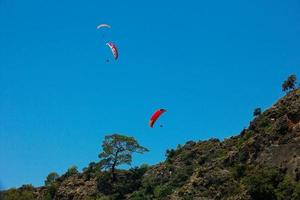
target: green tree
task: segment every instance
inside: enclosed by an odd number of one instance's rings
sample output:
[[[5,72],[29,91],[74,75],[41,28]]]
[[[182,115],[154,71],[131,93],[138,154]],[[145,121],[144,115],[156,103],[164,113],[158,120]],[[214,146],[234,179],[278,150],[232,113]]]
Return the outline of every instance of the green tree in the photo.
[[[287,91],[295,89],[296,82],[297,80],[296,75],[290,75],[287,79],[287,81],[286,79],[282,85],[282,90],[286,92]]]
[[[24,185],[17,189],[13,188],[8,190],[4,192],[4,194],[2,198],[4,200],[32,200],[36,199],[34,193],[34,187],[31,185]]]
[[[253,111],[253,116],[256,116],[254,117],[261,115],[261,111],[262,113],[261,108],[255,108],[254,113]]]
[[[292,195],[294,191],[295,186],[295,182],[293,181],[291,177],[287,176],[286,176],[283,181],[279,183],[277,188],[276,190],[276,194],[277,200],[290,200],[292,199]]]
[[[59,176],[56,172],[50,172],[45,181],[45,186],[49,186],[53,184],[57,179]]]
[[[292,200],[299,200],[300,198],[300,183],[298,182],[295,187],[294,191],[292,195]]]
[[[68,177],[72,176],[76,174],[78,174],[78,170],[77,166],[74,165],[74,166],[69,167],[67,171],[64,175],[64,176]]]
[[[264,168],[256,171],[254,171],[243,179],[243,183],[248,187],[249,193],[251,196],[253,200],[259,200],[276,199],[276,189],[278,185],[282,180],[282,176],[277,168]]]
[[[116,177],[115,170],[117,166],[122,164],[126,164],[130,165],[132,161],[132,154],[135,153],[141,153],[141,154],[148,151],[148,149],[144,147],[139,145],[137,141],[132,137],[125,136],[117,134],[114,134],[110,135],[106,135],[102,145],[103,153],[102,151],[99,155],[100,161],[103,167],[107,169],[110,169],[112,177],[112,182],[116,181]]]
[[[11,189],[10,189],[4,192],[2,198],[4,200],[16,200],[18,199],[20,195],[17,189],[13,188]]]
[[[168,196],[168,195],[172,193],[172,187],[168,185],[159,185],[155,187],[154,192],[154,196],[159,199],[163,199]]]

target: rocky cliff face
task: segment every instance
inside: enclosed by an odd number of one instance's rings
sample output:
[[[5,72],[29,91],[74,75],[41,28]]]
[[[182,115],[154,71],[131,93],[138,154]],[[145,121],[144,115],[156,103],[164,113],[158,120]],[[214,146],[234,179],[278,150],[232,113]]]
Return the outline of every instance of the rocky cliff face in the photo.
[[[118,179],[114,184],[110,180],[109,172],[100,172],[96,165],[90,166],[82,173],[77,173],[67,177],[61,177],[54,183],[51,194],[51,187],[35,188],[35,199],[41,199],[52,198],[56,200],[87,199],[172,199],[197,199],[201,200],[218,199],[236,200],[265,199],[300,199],[300,88],[289,93],[270,108],[255,118],[250,123],[249,127],[241,131],[239,135],[220,141],[216,139],[211,139],[207,141],[189,141],[184,145],[167,151],[167,157],[165,161],[154,166],[145,166],[125,171],[118,171]]]
[[[148,170],[144,176],[144,180],[151,179],[151,182],[157,184],[161,190],[171,188],[166,195],[157,193],[155,198],[155,186],[154,189],[154,198],[171,199],[258,199],[247,183],[247,176],[253,176],[265,169],[267,171],[277,170],[279,179],[277,185],[272,186],[274,190],[271,196],[276,199],[280,192],[276,189],[284,178],[290,178],[292,183],[298,183],[300,176],[300,108],[300,90],[296,90],[291,92],[281,99],[269,109],[258,116],[251,122],[248,128],[243,130],[239,135],[225,140],[222,142],[216,139],[212,139],[207,141],[193,142],[194,141],[187,142],[184,146],[168,152],[168,156],[166,161]],[[292,194],[288,194],[291,196],[282,199],[291,199]],[[261,199],[268,199],[268,195],[267,197]]]

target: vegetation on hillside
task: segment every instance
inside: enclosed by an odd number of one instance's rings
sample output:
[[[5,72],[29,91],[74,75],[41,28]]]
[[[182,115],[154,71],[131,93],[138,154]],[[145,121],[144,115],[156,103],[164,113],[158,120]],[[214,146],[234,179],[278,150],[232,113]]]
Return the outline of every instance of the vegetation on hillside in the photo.
[[[296,76],[291,76],[283,83],[282,89],[288,93],[270,108],[264,111],[257,107],[253,112],[254,118],[247,128],[243,129],[239,135],[228,138],[223,141],[213,138],[206,141],[188,141],[183,145],[179,145],[174,149],[167,149],[166,154],[166,160],[153,166],[143,165],[126,170],[116,169],[121,164],[130,164],[134,152],[142,153],[149,151],[144,147],[140,146],[134,138],[115,134],[105,137],[99,162],[92,162],[80,172],[74,166],[69,168],[66,173],[60,176],[53,171],[47,176],[43,187],[35,188],[30,185],[25,185],[20,188],[3,191],[1,195],[3,200],[30,200],[34,199],[45,200],[69,200],[73,199],[92,200],[119,200],[124,199],[137,200],[158,199],[190,200],[194,199],[209,200],[213,199],[220,200],[300,200],[300,89],[296,87]]]

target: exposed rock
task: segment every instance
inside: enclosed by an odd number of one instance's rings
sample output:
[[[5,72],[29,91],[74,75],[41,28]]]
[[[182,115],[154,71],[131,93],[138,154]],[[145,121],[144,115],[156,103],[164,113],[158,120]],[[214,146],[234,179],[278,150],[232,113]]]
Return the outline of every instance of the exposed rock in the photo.
[[[87,199],[87,198],[92,196],[96,196],[98,192],[97,187],[97,185],[95,179],[87,181],[85,181],[82,179],[77,176],[79,175],[75,175],[68,178],[62,182],[55,195],[54,200],[76,200]]]
[[[54,200],[90,200],[98,198],[105,199],[131,199],[135,200],[142,199],[186,200],[190,199],[201,200],[255,200],[255,185],[249,185],[247,181],[249,177],[259,182],[261,178],[266,178],[266,182],[270,182],[267,188],[273,190],[270,195],[276,196],[280,190],[276,190],[286,177],[290,181],[288,191],[295,189],[300,180],[300,88],[289,93],[270,108],[253,119],[248,128],[243,129],[239,135],[232,137],[221,142],[217,139],[211,139],[207,141],[189,141],[184,145],[168,151],[166,161],[140,171],[118,170],[119,179],[114,183],[109,182],[111,176],[97,176],[97,168],[91,168],[84,172],[67,177],[62,176],[58,180]],[[46,187],[42,187],[34,189],[34,196],[40,199],[49,194],[50,189]],[[13,193],[23,191],[24,189],[5,191],[4,195],[9,192]],[[99,185],[105,189],[105,194],[99,190]],[[286,200],[291,198],[287,195]],[[274,170],[264,170],[269,168]]]

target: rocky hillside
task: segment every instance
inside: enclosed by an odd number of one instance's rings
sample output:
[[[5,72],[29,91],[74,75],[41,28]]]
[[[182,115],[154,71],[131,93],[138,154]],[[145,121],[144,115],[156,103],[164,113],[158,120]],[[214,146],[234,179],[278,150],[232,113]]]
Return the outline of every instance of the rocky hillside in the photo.
[[[154,166],[145,165],[128,170],[121,170],[117,172],[117,181],[112,184],[109,172],[100,171],[100,163],[92,163],[80,173],[75,169],[70,169],[64,174],[46,186],[38,188],[26,185],[18,189],[12,189],[2,193],[2,200],[23,199],[39,199],[70,200],[75,199],[89,200],[130,199],[134,200],[159,199],[186,200],[190,199],[209,200],[214,199],[219,200],[223,199],[230,200],[266,200],[271,199],[294,200],[300,199],[300,88],[290,92],[267,110],[257,116],[250,122],[249,127],[241,131],[239,135],[220,141],[216,139],[211,139],[207,141],[190,141],[183,145],[166,151],[166,160]]]

